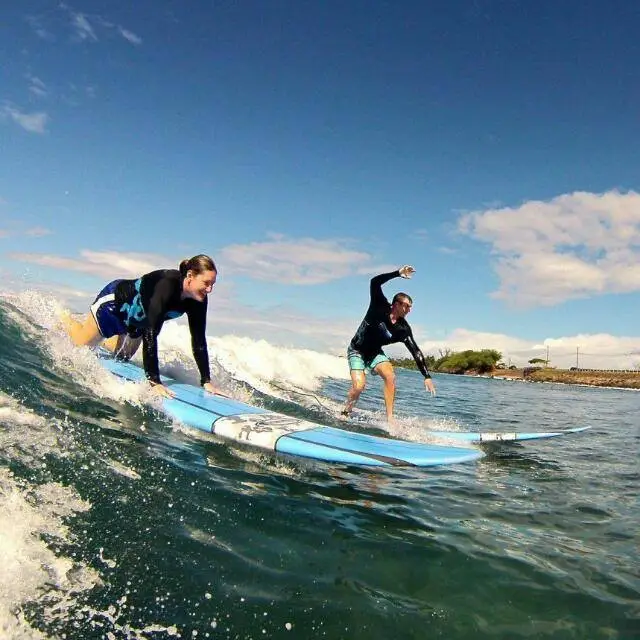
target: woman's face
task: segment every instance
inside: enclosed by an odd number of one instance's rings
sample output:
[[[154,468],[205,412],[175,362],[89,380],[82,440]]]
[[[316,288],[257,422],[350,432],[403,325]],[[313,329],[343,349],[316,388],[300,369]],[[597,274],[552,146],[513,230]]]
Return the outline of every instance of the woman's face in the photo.
[[[212,270],[204,271],[198,274],[194,273],[193,271],[189,270],[184,282],[183,291],[186,296],[196,300],[202,302],[212,290],[217,278],[217,272]]]

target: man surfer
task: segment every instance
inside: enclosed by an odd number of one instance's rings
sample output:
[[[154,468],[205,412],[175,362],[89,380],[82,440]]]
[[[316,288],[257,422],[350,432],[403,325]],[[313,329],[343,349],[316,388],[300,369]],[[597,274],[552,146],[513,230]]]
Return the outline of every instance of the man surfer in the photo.
[[[414,339],[411,328],[405,318],[412,308],[413,301],[409,295],[401,292],[394,295],[391,304],[384,295],[381,286],[388,281],[397,277],[410,278],[416,270],[411,266],[405,265],[396,271],[375,276],[370,282],[370,304],[363,320],[349,345],[347,353],[352,383],[342,415],[349,415],[365,387],[367,371],[371,371],[375,374],[380,375],[383,381],[383,391],[388,423],[392,423],[395,394],[395,376],[393,366],[381,348],[385,345],[402,342],[406,345],[423,376],[426,390],[435,396],[435,387],[427,368],[423,354]]]

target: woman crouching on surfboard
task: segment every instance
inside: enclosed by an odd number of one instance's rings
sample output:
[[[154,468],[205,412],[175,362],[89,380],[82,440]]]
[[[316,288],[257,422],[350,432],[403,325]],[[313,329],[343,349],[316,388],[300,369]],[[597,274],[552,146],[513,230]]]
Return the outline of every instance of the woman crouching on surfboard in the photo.
[[[162,384],[160,379],[157,348],[158,336],[165,320],[176,318],[186,313],[190,330],[193,354],[200,373],[200,383],[207,392],[221,393],[211,382],[208,352],[205,333],[208,295],[212,290],[217,278],[217,270],[212,258],[201,254],[181,262],[178,269],[167,269],[152,271],[135,280],[117,279],[106,285],[97,296],[84,323],[72,319],[70,315],[63,316],[63,323],[76,346],[94,346],[106,339],[105,346],[115,353],[116,357],[129,360],[143,343],[143,363],[146,377],[160,396],[173,397],[173,392]]]

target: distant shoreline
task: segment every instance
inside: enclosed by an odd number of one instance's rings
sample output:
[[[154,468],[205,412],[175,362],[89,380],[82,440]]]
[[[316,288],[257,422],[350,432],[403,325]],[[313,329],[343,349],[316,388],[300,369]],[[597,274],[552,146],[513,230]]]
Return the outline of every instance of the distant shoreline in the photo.
[[[482,377],[498,379],[511,379],[532,382],[541,382],[592,386],[597,387],[617,388],[640,389],[640,372],[608,371],[576,371],[547,368],[541,368],[525,373],[524,369],[506,370],[498,369],[486,374],[482,374]],[[478,375],[471,372],[462,375]]]
[[[432,373],[436,373],[508,380],[516,380],[530,382],[553,383],[612,388],[635,389],[640,390],[640,371],[594,370],[586,370],[560,369],[549,367],[532,367],[507,369],[500,368],[484,372],[473,370],[468,370],[460,372],[432,369]],[[418,370],[413,361],[409,359],[401,360],[393,359],[392,365],[410,370]]]

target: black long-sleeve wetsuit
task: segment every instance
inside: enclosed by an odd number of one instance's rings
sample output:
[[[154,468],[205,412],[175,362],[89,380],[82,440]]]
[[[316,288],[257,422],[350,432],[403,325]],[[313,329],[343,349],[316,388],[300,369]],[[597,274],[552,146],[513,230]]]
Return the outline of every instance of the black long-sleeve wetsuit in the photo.
[[[370,282],[370,304],[364,318],[350,344],[350,348],[358,352],[368,365],[377,355],[383,353],[382,346],[389,344],[403,342],[406,346],[414,359],[419,369],[425,378],[431,377],[427,368],[423,354],[414,339],[410,325],[404,318],[398,318],[394,324],[390,318],[391,304],[383,294],[381,286],[388,281],[401,275],[399,271],[377,275]]]
[[[202,302],[189,298],[181,299],[183,278],[178,270],[169,269],[150,272],[135,280],[121,280],[116,287],[115,292],[116,308],[128,330],[131,337],[143,337],[143,363],[147,378],[154,383],[160,383],[157,349],[157,339],[165,320],[175,318],[187,313],[191,337],[193,355],[199,370],[202,385],[210,381],[209,359],[205,334],[207,306],[207,297]]]

